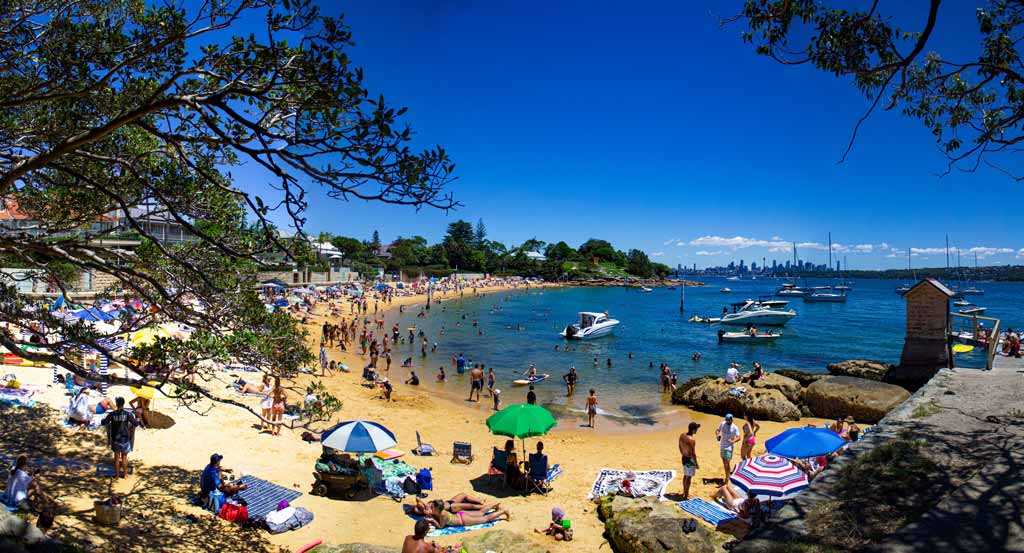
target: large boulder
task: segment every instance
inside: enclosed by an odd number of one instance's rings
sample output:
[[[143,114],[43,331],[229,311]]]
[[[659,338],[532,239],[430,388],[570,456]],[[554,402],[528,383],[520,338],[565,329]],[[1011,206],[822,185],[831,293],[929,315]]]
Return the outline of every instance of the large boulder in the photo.
[[[803,387],[809,386],[810,384],[826,375],[810,373],[794,369],[777,369],[773,373],[795,380]]]
[[[831,375],[840,376],[847,376],[878,381],[883,381],[885,375],[895,366],[881,361],[857,359],[827,365],[827,369]]]
[[[800,412],[796,405],[785,396],[779,389],[755,387],[748,385],[730,384],[719,378],[704,378],[692,386],[688,384],[673,393],[672,399],[673,403],[685,405],[700,412],[722,415],[730,413],[740,416],[748,412],[758,419],[780,422],[794,421],[800,419]],[[738,386],[745,386],[748,393],[738,396],[730,394],[730,390]],[[776,380],[778,385],[783,380]]]
[[[828,376],[818,380],[805,389],[802,395],[803,402],[815,416],[823,418],[836,418],[851,416],[859,422],[876,423],[890,411],[909,398],[910,392],[898,386],[872,380],[845,376]]]
[[[670,551],[681,553],[714,553],[715,543],[722,540],[711,530],[702,524],[697,524],[697,530],[691,533],[682,532],[682,522],[693,517],[671,504],[662,503],[653,498],[636,499],[619,496],[606,496],[600,500],[598,514],[605,523],[606,533],[614,551],[621,553],[641,553]]]
[[[469,553],[485,553],[489,551],[505,553],[550,553],[550,549],[541,545],[522,535],[504,529],[494,530],[474,535],[462,541],[462,547]]]
[[[797,381],[791,378],[775,373],[767,373],[763,379],[754,381],[747,384],[748,389],[755,388],[759,390],[764,389],[772,389],[780,391],[790,402],[799,403],[801,394],[801,384]]]

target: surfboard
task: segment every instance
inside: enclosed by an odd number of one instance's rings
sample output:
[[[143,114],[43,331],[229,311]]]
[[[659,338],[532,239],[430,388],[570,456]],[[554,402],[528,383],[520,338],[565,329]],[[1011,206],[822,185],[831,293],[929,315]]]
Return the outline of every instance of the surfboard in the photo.
[[[512,381],[513,385],[522,386],[538,383],[548,379],[551,376],[548,374],[541,374],[536,377],[532,379],[517,379]]]

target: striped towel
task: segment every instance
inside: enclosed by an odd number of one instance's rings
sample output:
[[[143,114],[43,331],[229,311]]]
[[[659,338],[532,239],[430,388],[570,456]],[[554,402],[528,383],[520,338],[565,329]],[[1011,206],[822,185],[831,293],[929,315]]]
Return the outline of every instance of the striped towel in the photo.
[[[552,481],[559,476],[564,472],[560,465],[561,464],[556,464],[550,468],[547,474],[547,481]]]
[[[438,537],[464,533],[476,530],[493,527],[496,522],[488,522],[470,526],[453,526],[440,529],[436,529],[428,533],[426,537]]]
[[[716,527],[721,524],[730,520],[737,518],[735,514],[726,510],[718,505],[699,498],[694,498],[685,501],[679,502],[678,506],[684,511],[698,517]]]
[[[266,481],[247,474],[236,483],[248,485],[246,489],[240,491],[231,497],[231,499],[243,499],[247,502],[250,520],[262,520],[270,513],[277,510],[278,505],[283,499],[290,503],[302,495],[300,492]]]

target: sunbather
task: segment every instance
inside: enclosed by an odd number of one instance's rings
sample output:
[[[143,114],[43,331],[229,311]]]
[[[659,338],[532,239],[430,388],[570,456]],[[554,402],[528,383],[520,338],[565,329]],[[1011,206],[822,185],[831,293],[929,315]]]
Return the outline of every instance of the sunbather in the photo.
[[[241,378],[233,384],[239,393],[244,394],[252,393],[253,394],[264,394],[271,390],[270,375],[264,375],[261,383],[249,382],[242,379]]]
[[[714,494],[713,499],[717,499],[721,498],[726,504],[729,509],[735,513],[739,519],[750,524],[753,520],[753,516],[759,511],[760,507],[759,501],[754,493],[748,492],[745,496],[731,486],[727,483],[719,488]]]
[[[481,499],[470,496],[464,493],[460,493],[448,500],[442,502],[446,511],[453,514],[462,511],[471,511],[484,513],[500,508],[500,503],[496,503],[489,505],[485,505]],[[430,506],[422,501],[417,497],[414,505],[410,507],[409,512],[416,515],[427,515],[430,511]]]
[[[460,511],[456,513],[450,513],[445,510],[445,502],[440,500],[435,500],[430,502],[430,510],[429,514],[425,515],[424,519],[429,521],[438,529],[449,527],[471,526],[499,520],[503,517],[507,520],[510,520],[510,511],[507,509],[499,509],[487,514],[477,511]]]

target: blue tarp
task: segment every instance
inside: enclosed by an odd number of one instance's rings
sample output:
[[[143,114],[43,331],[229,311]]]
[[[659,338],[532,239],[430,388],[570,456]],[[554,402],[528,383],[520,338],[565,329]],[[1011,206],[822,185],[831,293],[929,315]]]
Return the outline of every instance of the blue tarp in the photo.
[[[287,299],[281,298],[277,298],[273,303],[274,306],[279,307],[288,307],[289,303]]]
[[[74,316],[82,320],[91,321],[110,321],[115,319],[115,316],[104,312],[97,308],[93,307],[89,307],[73,312]]]

